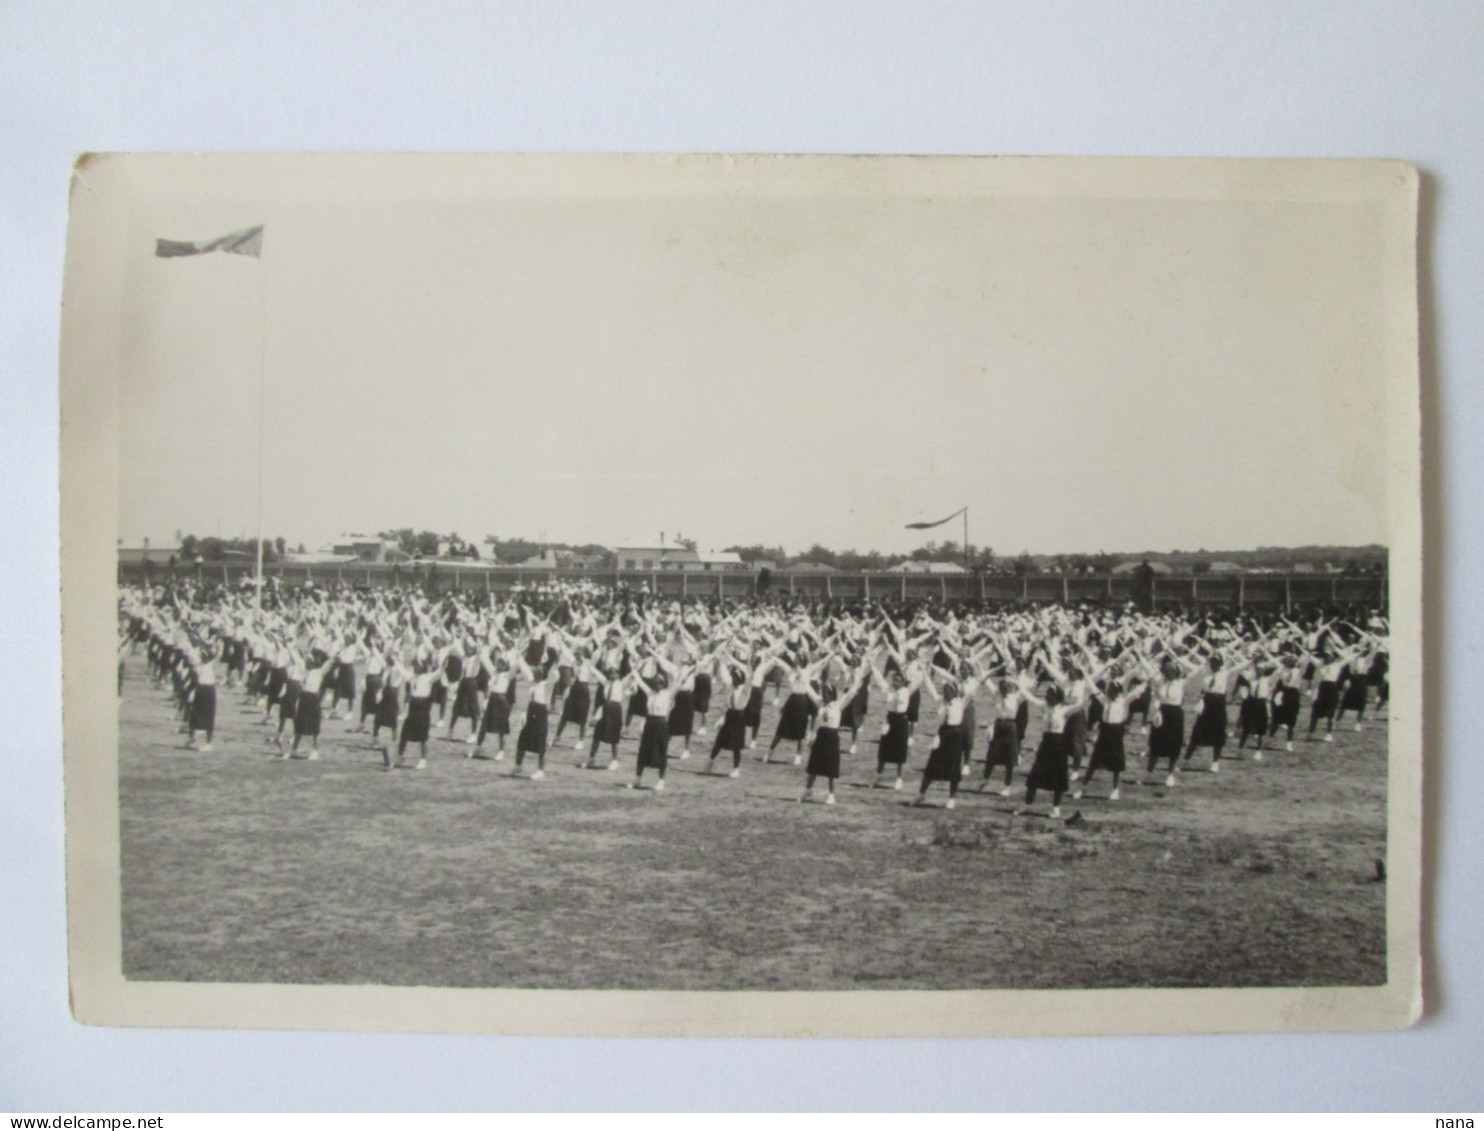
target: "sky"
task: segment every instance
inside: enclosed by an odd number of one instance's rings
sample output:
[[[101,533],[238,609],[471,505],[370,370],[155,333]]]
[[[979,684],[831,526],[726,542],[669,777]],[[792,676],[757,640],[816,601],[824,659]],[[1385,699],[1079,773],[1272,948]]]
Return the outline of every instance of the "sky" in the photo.
[[[969,506],[970,540],[1002,554],[1386,542],[1384,279],[1377,207],[1298,194],[1108,189],[1085,177],[1066,185],[936,166],[842,161],[801,172],[785,162],[663,161],[608,167],[588,163],[330,164],[192,165],[184,158],[139,179],[130,215],[120,358],[120,538],[168,543],[176,532],[251,536],[256,527],[260,438],[265,533],[317,548],[345,535],[400,527],[607,544],[680,533],[708,548],[755,543],[906,552],[930,539],[961,538],[960,521],[925,533],[903,528]],[[258,222],[266,225],[262,257],[154,258],[154,239],[205,240]]]

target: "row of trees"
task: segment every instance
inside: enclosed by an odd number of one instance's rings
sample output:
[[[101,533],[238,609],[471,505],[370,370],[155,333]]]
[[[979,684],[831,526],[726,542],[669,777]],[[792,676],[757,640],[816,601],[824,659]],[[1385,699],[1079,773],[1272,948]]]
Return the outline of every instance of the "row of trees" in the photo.
[[[256,539],[185,535],[179,538],[179,556],[182,560],[193,561],[198,557],[203,561],[217,561],[240,557],[256,558],[257,544]],[[263,551],[264,561],[268,563],[282,561],[290,551],[286,541],[282,536],[264,542]],[[302,543],[297,546],[297,552],[304,552]]]

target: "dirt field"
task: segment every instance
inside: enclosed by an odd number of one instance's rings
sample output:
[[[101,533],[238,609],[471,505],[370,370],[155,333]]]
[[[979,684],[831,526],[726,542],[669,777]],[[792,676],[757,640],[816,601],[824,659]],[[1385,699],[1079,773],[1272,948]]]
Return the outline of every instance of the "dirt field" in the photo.
[[[213,753],[185,751],[166,694],[149,687],[142,656],[133,659],[120,707],[124,973],[141,980],[594,988],[781,989],[1330,985],[1385,981],[1384,890],[1374,866],[1385,853],[1385,721],[1338,732],[1334,744],[1297,742],[1296,752],[1225,758],[1217,775],[1201,751],[1175,788],[1141,784],[1143,735],[1130,735],[1131,770],[1116,804],[1103,777],[1062,812],[1080,823],[1011,814],[1015,800],[969,793],[948,813],[945,786],[933,787],[931,808],[912,808],[917,772],[902,793],[872,788],[880,695],[833,807],[799,803],[801,768],[758,763],[777,712],[767,708],[759,749],[745,754],[741,779],[703,774],[711,736],[697,736],[690,759],[672,762],[666,792],[628,791],[639,724],[632,725],[618,773],[578,769],[566,735],[540,782],[509,778],[510,762],[467,760],[463,743],[434,740],[427,769],[383,771],[379,750],[327,715],[320,762],[281,761],[237,691],[222,690]],[[910,768],[921,770],[928,739],[917,737]],[[987,739],[982,726],[974,744],[980,762]]]

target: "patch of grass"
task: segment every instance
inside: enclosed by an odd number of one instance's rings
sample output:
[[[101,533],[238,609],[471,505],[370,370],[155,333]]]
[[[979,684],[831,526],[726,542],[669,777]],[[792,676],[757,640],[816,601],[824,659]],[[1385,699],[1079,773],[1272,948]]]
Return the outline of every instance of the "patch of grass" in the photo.
[[[320,762],[280,762],[235,692],[223,691],[214,753],[181,750],[165,697],[135,676],[121,701],[120,791],[125,975],[139,980],[594,988],[781,989],[1327,985],[1383,982],[1385,883],[1374,881],[1374,861],[1385,856],[1385,724],[1255,761],[1231,758],[1220,775],[1188,772],[1174,789],[1142,784],[1133,760],[1120,803],[1108,802],[1105,780],[1062,811],[1084,816],[1074,827],[1039,815],[1012,817],[1015,799],[967,792],[949,813],[941,785],[917,808],[910,791],[871,788],[879,704],[830,806],[799,803],[802,770],[745,756],[740,780],[703,774],[710,736],[697,736],[690,760],[673,762],[666,793],[621,788],[632,772],[637,724],[616,774],[575,768],[576,751],[553,750],[543,783],[509,778],[510,762],[467,761],[463,744],[434,740],[427,770],[382,772],[379,750],[327,717]],[[919,771],[926,752],[919,740],[910,766]]]

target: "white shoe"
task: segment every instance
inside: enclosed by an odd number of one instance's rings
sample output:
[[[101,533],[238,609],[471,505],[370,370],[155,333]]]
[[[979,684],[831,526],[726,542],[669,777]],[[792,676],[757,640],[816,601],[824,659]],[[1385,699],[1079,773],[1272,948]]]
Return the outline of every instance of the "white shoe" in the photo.
[[[608,771],[614,771],[618,769],[619,763],[617,759],[613,759],[608,763],[607,768]]]
[[[1294,745],[1292,741],[1286,742],[1286,751],[1290,753],[1294,752]]]
[[[686,760],[691,756],[689,751],[682,750],[678,756],[678,760]]]
[[[308,760],[313,761],[320,759],[320,755],[317,749],[312,749],[308,756]]]
[[[836,798],[834,793],[827,793],[824,804],[828,806],[832,806],[836,804]]]
[[[848,753],[851,755],[857,755],[857,744],[853,743],[849,748]]]
[[[1072,796],[1074,800],[1080,800],[1083,795],[1083,791],[1079,789],[1073,792]]]
[[[503,761],[505,756],[503,751],[497,751],[494,756],[493,760],[497,762]]]
[[[1325,743],[1333,743],[1334,739],[1332,733],[1327,733],[1324,738]]]
[[[903,787],[903,778],[897,777],[893,785],[893,790],[900,791]]]
[[[1051,819],[1060,819],[1061,815],[1060,808],[1056,806],[1053,806],[1050,812]]]
[[[738,779],[740,776],[740,769],[735,768],[729,772],[727,776],[731,779]]]
[[[757,742],[754,738],[748,745],[749,750],[755,749],[757,746]]]
[[[701,724],[697,729],[697,734],[701,735],[705,735],[707,732],[707,728],[705,724]]]
[[[1168,788],[1173,788],[1176,783],[1176,779],[1174,773],[1170,773],[1165,780],[1165,786]]]
[[[206,743],[200,747],[200,752],[204,753],[208,753],[212,752],[212,743]]]
[[[1210,766],[1209,772],[1214,773],[1219,773],[1220,765],[1219,761],[1213,761]]]
[[[998,791],[998,795],[1003,798],[1009,798],[1011,795],[1011,790],[1008,786]]]
[[[956,799],[951,797],[945,802],[945,808],[951,810],[956,808]]]
[[[1358,733],[1362,731],[1362,724],[1359,722],[1357,722],[1354,727],[1354,731]]]
[[[476,744],[476,737],[471,734],[463,740],[465,745],[472,746]]]
[[[1261,749],[1254,752],[1253,759],[1256,762],[1262,762],[1264,757],[1263,752]]]
[[[426,768],[426,760],[420,758],[416,764],[415,769],[418,770],[422,770]]]
[[[800,754],[796,754],[793,756],[792,763],[793,765],[797,766],[801,764],[802,759]]]
[[[1120,790],[1116,788],[1111,791],[1109,798],[1110,801],[1116,801],[1120,800]]]
[[[664,791],[666,784],[665,779],[661,778],[656,781],[654,788],[655,792],[660,792]]]
[[[539,768],[530,775],[530,780],[535,781],[543,780],[545,776],[544,771]]]

